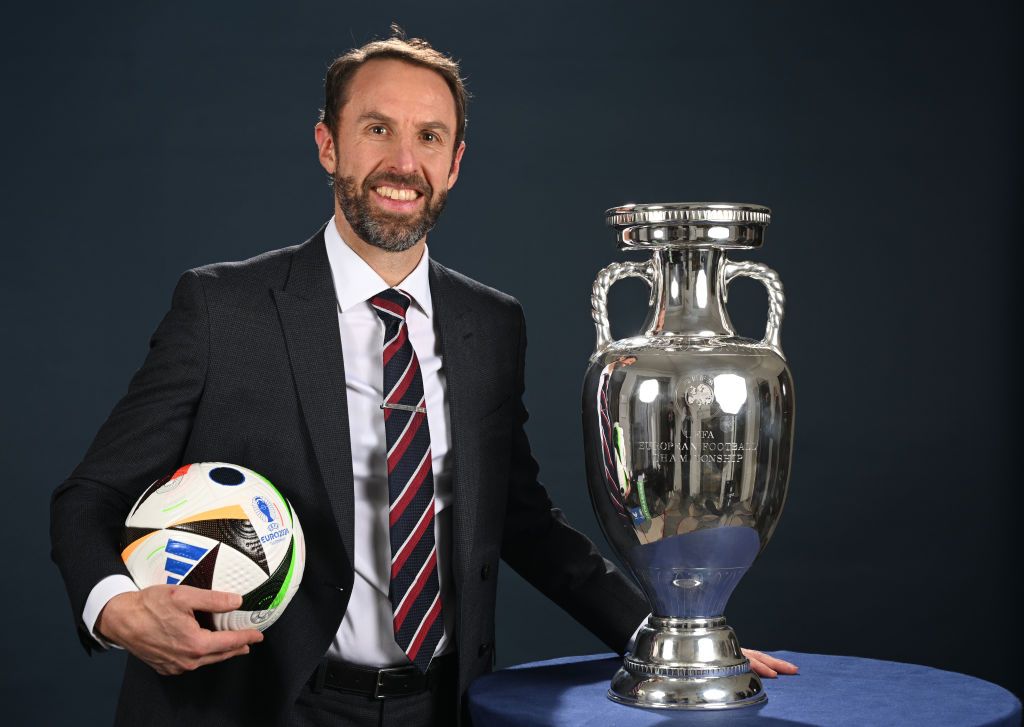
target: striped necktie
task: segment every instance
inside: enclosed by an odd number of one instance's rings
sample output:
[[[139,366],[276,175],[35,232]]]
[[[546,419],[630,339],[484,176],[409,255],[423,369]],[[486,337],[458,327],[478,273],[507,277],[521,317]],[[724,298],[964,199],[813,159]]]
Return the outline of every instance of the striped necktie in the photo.
[[[431,465],[431,449],[423,383],[418,360],[409,339],[406,313],[412,299],[405,293],[392,287],[373,297],[370,302],[385,325],[383,356],[383,411],[385,420],[390,511],[390,540],[392,557],[389,596],[393,609],[393,625],[396,642],[419,669],[425,672],[443,632],[434,525],[434,486]]]

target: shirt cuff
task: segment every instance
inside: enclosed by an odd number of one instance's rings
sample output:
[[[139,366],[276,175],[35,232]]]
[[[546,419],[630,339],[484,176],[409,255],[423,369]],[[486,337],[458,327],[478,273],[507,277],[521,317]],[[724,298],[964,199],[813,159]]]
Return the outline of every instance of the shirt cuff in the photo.
[[[82,617],[84,623],[90,634],[103,649],[116,648],[121,650],[122,647],[104,640],[95,630],[95,625],[102,610],[112,598],[122,593],[139,591],[139,589],[130,577],[121,574],[107,576],[94,586],[85,604]]]
[[[634,652],[635,642],[640,630],[645,626],[647,622],[647,618],[645,618],[638,626],[631,637],[628,643],[626,651],[627,653],[631,654]]]

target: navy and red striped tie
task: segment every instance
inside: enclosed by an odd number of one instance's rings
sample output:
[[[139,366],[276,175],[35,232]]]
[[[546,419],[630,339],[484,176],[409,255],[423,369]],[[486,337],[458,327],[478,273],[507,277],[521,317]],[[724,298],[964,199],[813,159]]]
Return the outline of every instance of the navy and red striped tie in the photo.
[[[434,525],[434,485],[431,466],[431,450],[424,389],[418,360],[409,339],[405,316],[412,299],[405,293],[392,287],[373,297],[370,302],[385,325],[383,356],[383,408],[385,420],[390,511],[391,576],[389,593],[394,615],[393,623],[396,642],[419,669],[425,672],[443,632]]]

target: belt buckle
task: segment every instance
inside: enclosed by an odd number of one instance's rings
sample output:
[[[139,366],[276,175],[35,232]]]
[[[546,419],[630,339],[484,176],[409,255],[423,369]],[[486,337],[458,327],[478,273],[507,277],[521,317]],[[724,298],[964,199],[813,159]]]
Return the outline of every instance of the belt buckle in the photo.
[[[378,670],[373,697],[377,699],[384,699],[391,696],[395,696],[394,694],[382,693],[385,688],[384,681],[385,676],[398,672],[406,671],[409,667],[391,667],[389,668],[383,668]]]

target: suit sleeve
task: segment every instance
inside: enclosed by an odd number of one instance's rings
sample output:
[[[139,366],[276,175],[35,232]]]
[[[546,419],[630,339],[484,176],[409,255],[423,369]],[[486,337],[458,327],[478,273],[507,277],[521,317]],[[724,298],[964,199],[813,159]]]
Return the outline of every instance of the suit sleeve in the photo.
[[[204,386],[209,354],[209,318],[202,280],[195,271],[188,271],[180,277],[173,295],[171,307],[150,339],[149,351],[141,368],[135,374],[124,397],[118,402],[96,436],[80,464],[51,496],[51,555],[64,579],[80,638],[87,651],[99,648],[81,618],[90,590],[105,577],[128,573],[120,556],[121,531],[130,508],[148,485],[179,466],[191,433],[193,421]]]
[[[601,555],[594,544],[584,535],[570,526],[561,511],[554,507],[538,477],[539,468],[531,453],[525,429],[528,414],[522,401],[525,385],[525,360],[526,344],[525,321],[521,308],[517,306],[519,337],[515,396],[517,400],[513,433],[511,468],[501,557],[523,577],[619,654],[623,653],[637,626],[649,613],[648,603],[638,588],[610,562]]]

